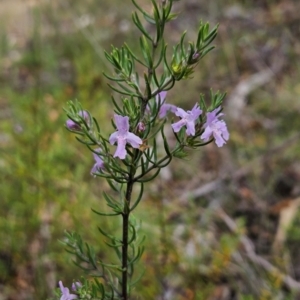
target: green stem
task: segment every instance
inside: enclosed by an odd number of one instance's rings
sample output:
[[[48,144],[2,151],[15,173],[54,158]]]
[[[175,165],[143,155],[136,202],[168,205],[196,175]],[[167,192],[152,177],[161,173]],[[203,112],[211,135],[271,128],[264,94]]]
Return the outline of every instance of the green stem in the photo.
[[[128,291],[127,287],[128,283],[128,244],[129,246],[128,240],[129,222],[130,208],[130,204],[132,193],[134,181],[133,179],[134,177],[134,173],[135,172],[131,171],[127,184],[127,187],[125,197],[124,207],[122,215],[123,219],[122,245],[122,298],[123,300],[127,300],[129,295],[128,296]]]

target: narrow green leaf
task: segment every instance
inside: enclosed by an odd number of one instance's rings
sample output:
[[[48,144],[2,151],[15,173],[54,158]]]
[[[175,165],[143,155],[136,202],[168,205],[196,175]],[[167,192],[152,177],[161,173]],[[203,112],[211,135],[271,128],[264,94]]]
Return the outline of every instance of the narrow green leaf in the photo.
[[[139,97],[139,95],[135,93],[128,93],[120,90],[114,87],[110,84],[107,85],[113,90],[120,94],[124,95],[129,96]]]
[[[97,211],[92,208],[91,209],[92,211],[97,214],[101,216],[116,216],[122,214],[120,213],[105,213],[99,212]]]
[[[137,206],[142,199],[144,189],[144,185],[145,184],[141,183],[140,193],[139,194],[136,201],[135,202],[132,206],[131,205],[130,211],[133,211]]]
[[[144,63],[139,59],[138,59],[126,43],[123,45],[125,46],[127,50],[134,59],[135,60],[144,66],[147,67],[145,63]]]
[[[108,79],[115,82],[121,82],[126,80],[122,78],[120,78],[112,77],[108,75],[104,72],[102,74]]]
[[[143,26],[139,18],[137,13],[135,11],[132,15],[132,19],[137,28],[142,32],[142,34],[146,36],[146,38],[147,38],[151,41],[153,41],[151,37]]]
[[[144,178],[143,177],[137,180],[137,182],[139,182],[143,183],[148,182],[154,179],[159,174],[160,170],[160,168],[158,168],[154,174],[147,178],[142,179]]]
[[[85,140],[85,141],[76,136],[75,135],[76,140],[83,144],[93,146],[97,145],[97,143],[92,141],[90,142],[89,142]]]
[[[209,47],[209,48],[204,50],[201,54],[201,58],[202,58],[208,53],[216,47],[214,46],[213,46]]]
[[[151,99],[152,95],[151,94],[151,85],[148,78],[147,74],[144,74],[144,78],[146,87],[146,95],[147,99]]]
[[[145,15],[143,15],[146,21],[151,24],[156,25],[156,22],[154,18],[153,18],[149,15],[143,14]]]

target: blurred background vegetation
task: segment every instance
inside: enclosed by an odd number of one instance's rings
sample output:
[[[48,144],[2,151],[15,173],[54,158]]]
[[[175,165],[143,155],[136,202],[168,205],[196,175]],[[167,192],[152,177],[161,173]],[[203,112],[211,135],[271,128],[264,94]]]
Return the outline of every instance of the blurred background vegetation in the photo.
[[[188,30],[188,38],[192,40],[201,20],[220,25],[215,48],[199,65],[192,80],[181,82],[168,94],[168,102],[187,108],[199,99],[199,93],[209,94],[209,88],[228,92],[224,112],[231,136],[227,145],[219,150],[212,144],[196,152],[191,152],[189,161],[174,160],[155,182],[148,185],[146,196],[135,214],[136,220],[142,220],[140,234],[146,234],[146,249],[138,271],[145,272],[132,298],[166,300],[188,299],[205,300],[300,299],[300,242],[299,215],[300,193],[300,133],[300,80],[300,2],[296,0],[211,1],[197,0],[186,0],[175,3],[175,11],[182,11],[178,18],[167,26],[167,40],[171,48],[184,30]],[[94,244],[100,257],[106,261],[113,259],[101,236],[97,231],[98,225],[116,232],[121,224],[92,214],[90,208],[104,209],[100,191],[109,190],[103,180],[91,177],[90,171],[94,162],[91,153],[76,141],[64,128],[65,117],[63,109],[69,99],[78,99],[86,109],[92,112],[107,133],[111,133],[110,120],[113,115],[110,99],[111,92],[101,72],[110,70],[102,52],[112,45],[119,46],[125,41],[132,46],[136,44],[138,32],[131,23],[131,13],[134,8],[130,1],[110,0],[52,0],[1,0],[0,5],[0,185],[0,299],[48,299],[60,279],[68,286],[83,274],[72,262],[60,241],[65,230],[75,230]],[[140,0],[145,6],[150,8],[150,1]]]

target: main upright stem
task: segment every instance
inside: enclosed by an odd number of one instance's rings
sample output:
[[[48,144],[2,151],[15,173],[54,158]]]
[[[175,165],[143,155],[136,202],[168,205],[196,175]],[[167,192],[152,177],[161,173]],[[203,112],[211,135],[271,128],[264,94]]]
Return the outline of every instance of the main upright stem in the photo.
[[[128,280],[128,235],[129,223],[130,207],[130,203],[133,185],[134,183],[131,177],[127,183],[127,187],[125,199],[123,214],[122,213],[123,221],[122,243],[122,298],[123,300],[127,300],[128,298],[128,292],[127,288]]]

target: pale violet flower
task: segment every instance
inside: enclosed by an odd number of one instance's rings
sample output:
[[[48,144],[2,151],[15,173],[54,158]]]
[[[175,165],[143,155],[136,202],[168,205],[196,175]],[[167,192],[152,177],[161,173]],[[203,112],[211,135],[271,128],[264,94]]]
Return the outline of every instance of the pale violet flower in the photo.
[[[194,136],[195,134],[195,124],[202,112],[202,111],[199,107],[197,102],[194,107],[193,107],[191,111],[185,111],[181,108],[177,108],[175,115],[180,117],[182,119],[181,120],[177,122],[172,124],[172,129],[173,127],[174,132],[179,132],[182,127],[186,126],[187,129],[185,134]]]
[[[127,152],[125,147],[127,142],[128,143],[134,148],[139,148],[139,146],[144,142],[138,136],[133,133],[129,132],[129,117],[127,116],[124,117],[120,115],[115,114],[114,116],[115,122],[117,129],[117,131],[111,134],[109,138],[109,142],[113,145],[117,142],[117,148],[114,157],[118,157],[121,159],[125,159]]]
[[[62,295],[60,299],[61,300],[67,300],[78,299],[77,295],[71,294],[70,293],[69,289],[63,286],[63,285],[62,281],[59,281],[59,286],[62,293]]]
[[[104,168],[104,163],[100,156],[95,153],[93,153],[93,156],[96,162],[95,163],[92,169],[91,170],[91,174],[96,173],[100,171]],[[99,149],[95,149],[95,152],[99,153],[101,152],[101,148],[97,148]]]
[[[222,120],[217,119],[223,115],[223,113],[218,114],[218,113],[221,109],[221,107],[220,107],[210,112],[209,111],[206,115],[206,121],[204,125],[204,129],[205,129],[202,135],[201,134],[201,139],[202,139],[206,142],[213,136],[218,147],[222,147],[226,142],[229,138],[229,133],[227,129],[226,123]]]

